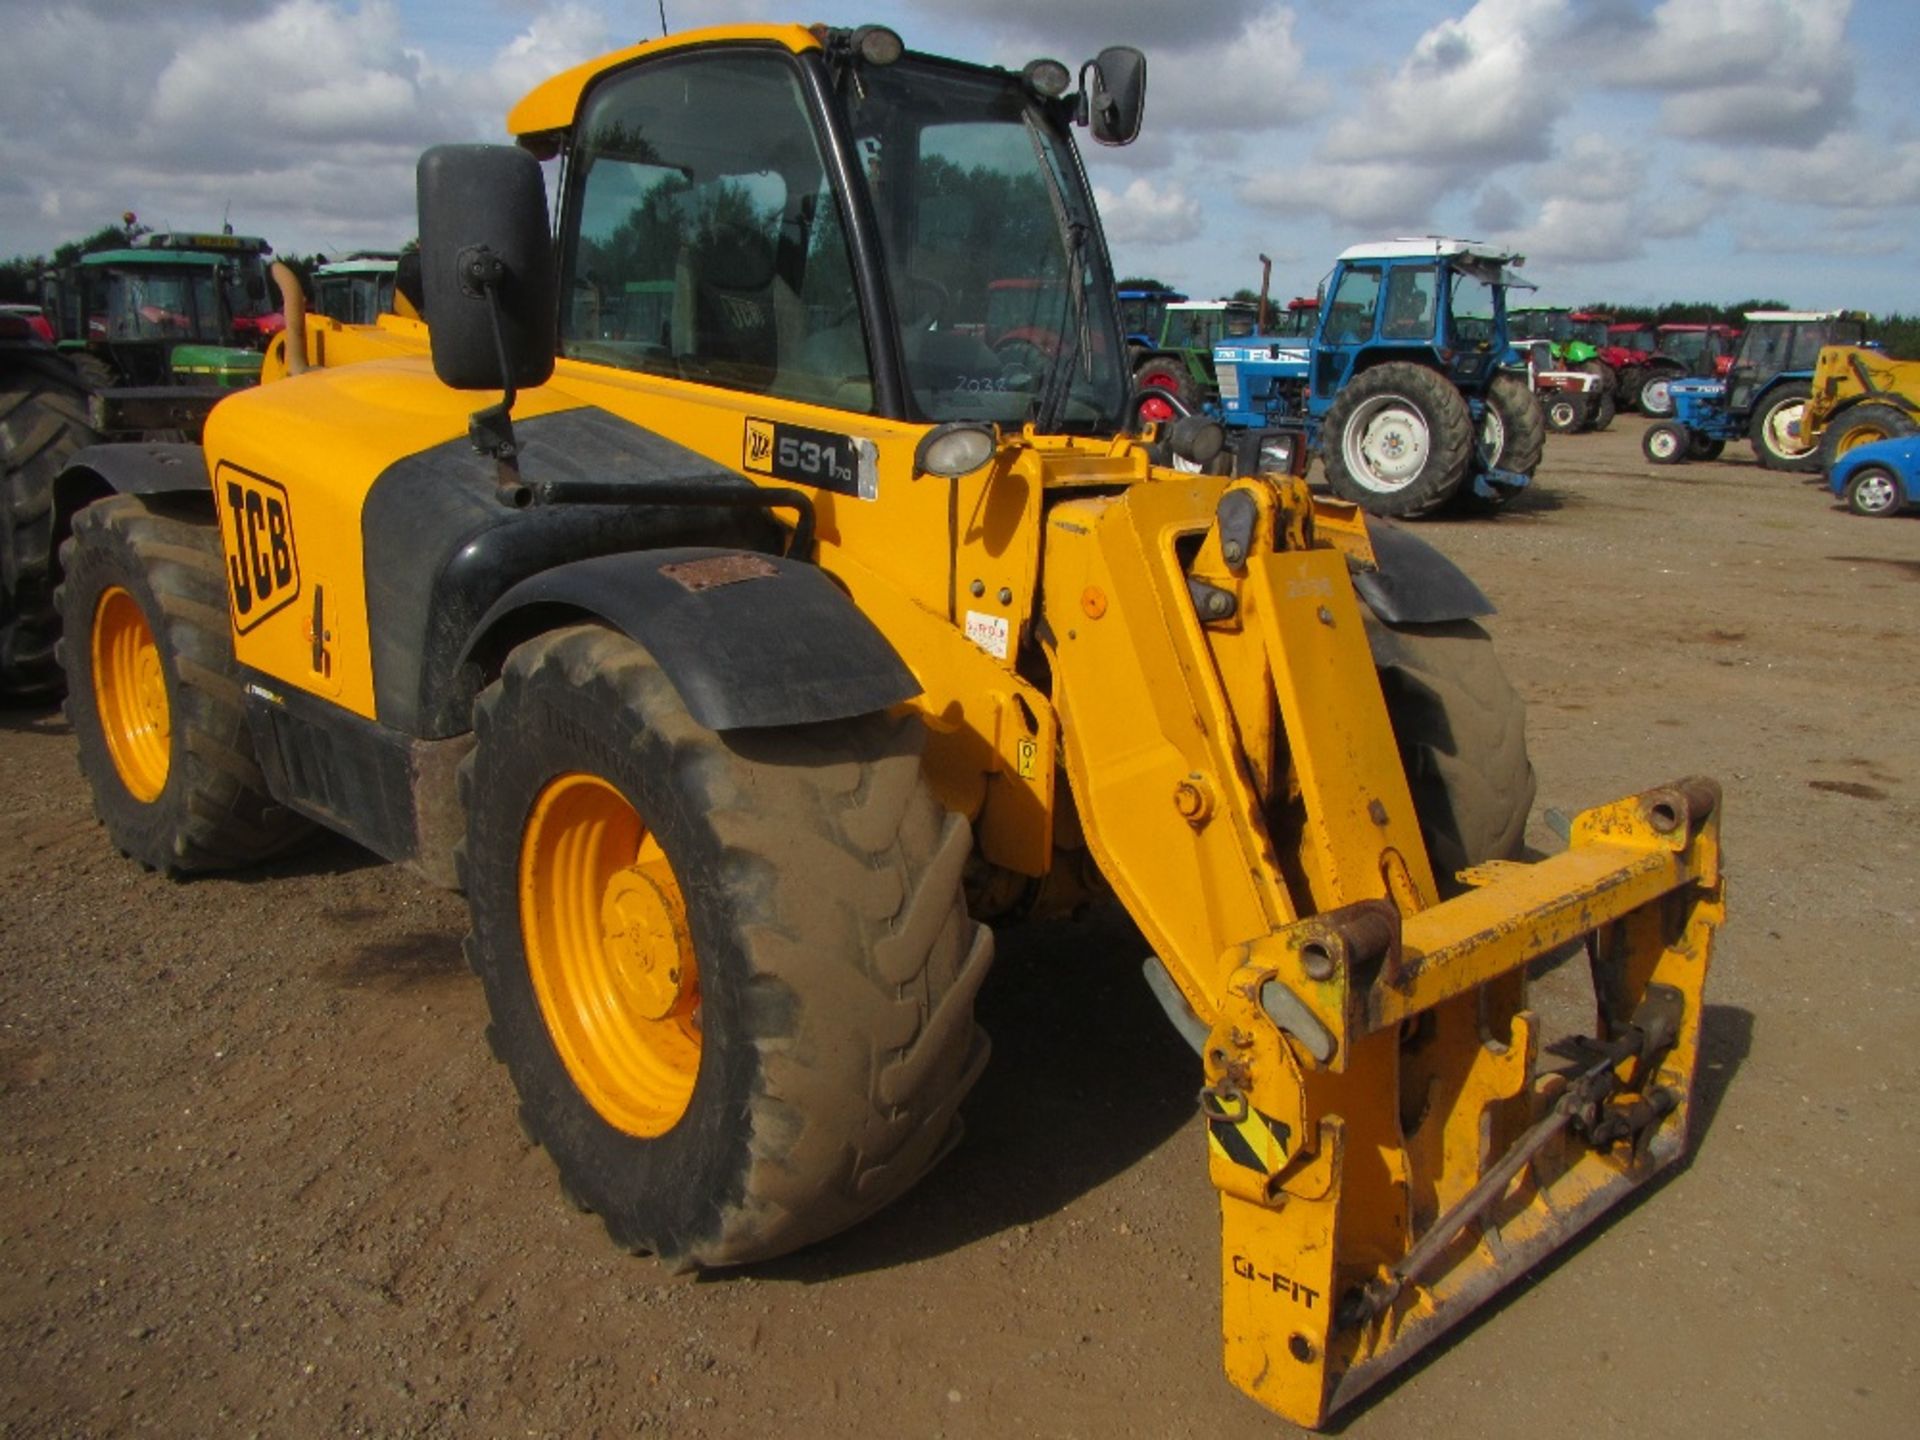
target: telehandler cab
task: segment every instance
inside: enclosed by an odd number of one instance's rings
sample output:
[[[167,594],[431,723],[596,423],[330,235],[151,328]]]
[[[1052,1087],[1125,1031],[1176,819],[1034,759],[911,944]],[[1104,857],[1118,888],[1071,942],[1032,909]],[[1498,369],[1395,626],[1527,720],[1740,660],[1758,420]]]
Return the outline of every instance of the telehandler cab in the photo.
[[[1236,1385],[1291,1420],[1317,1426],[1684,1153],[1710,939],[1722,915],[1716,786],[1688,779],[1585,811],[1558,856],[1514,862],[1533,792],[1518,701],[1490,656],[1479,590],[1428,546],[1277,473],[1234,478],[1164,464],[1209,443],[1196,426],[1138,433],[1107,250],[1071,132],[1126,144],[1143,115],[1145,58],[1116,47],[1073,74],[1050,60],[1010,72],[905,52],[893,31],[764,26],[691,32],[619,52],[544,82],[509,117],[522,147],[437,148],[419,166],[426,319],[293,332],[262,385],[214,408],[203,446],[98,447],[62,478],[73,515],[61,586],[70,717],[109,837],[135,859],[173,873],[246,863],[291,846],[316,821],[465,889],[494,1047],[570,1198],[601,1215],[614,1241],[684,1267],[742,1265],[833,1235],[902,1194],[959,1139],[959,1104],[988,1057],[972,1014],[998,922],[1117,895],[1144,934],[1149,981],[1198,1054],[1206,1156],[1221,1202],[1225,1364]],[[1596,988],[1594,1032],[1549,1066],[1525,995],[1529,963],[1585,939]],[[1036,371],[985,343],[989,287],[1012,274],[1058,286],[1057,345]],[[579,318],[654,283],[672,288],[660,327],[610,339]],[[566,157],[552,232],[537,157]]]

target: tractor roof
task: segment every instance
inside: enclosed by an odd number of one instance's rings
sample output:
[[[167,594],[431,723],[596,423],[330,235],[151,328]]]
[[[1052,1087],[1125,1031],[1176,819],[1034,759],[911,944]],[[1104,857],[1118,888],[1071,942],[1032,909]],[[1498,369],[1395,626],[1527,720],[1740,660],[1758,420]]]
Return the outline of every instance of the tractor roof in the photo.
[[[1811,322],[1827,320],[1857,320],[1863,322],[1870,321],[1871,317],[1867,312],[1853,310],[1795,311],[1747,311],[1744,317],[1748,322],[1775,323]]]
[[[1482,260],[1503,266],[1523,264],[1525,257],[1481,242],[1433,236],[1420,237],[1404,237],[1355,245],[1342,252],[1338,259],[1349,260],[1419,258],[1466,258]]]
[[[176,232],[160,231],[137,236],[131,243],[134,248],[162,251],[222,251],[264,255],[272,253],[272,246],[262,237],[220,233]]]
[[[174,249],[122,248],[94,252],[81,256],[78,262],[83,267],[117,266],[139,268],[171,267],[206,268],[228,263],[230,255]]]
[[[1224,299],[1220,300],[1194,301],[1185,300],[1168,303],[1168,311],[1220,311],[1241,309],[1248,310],[1255,308],[1255,302]]]
[[[312,273],[317,277],[343,275],[388,274],[397,271],[398,256],[389,255],[354,255],[337,261],[315,266]]]

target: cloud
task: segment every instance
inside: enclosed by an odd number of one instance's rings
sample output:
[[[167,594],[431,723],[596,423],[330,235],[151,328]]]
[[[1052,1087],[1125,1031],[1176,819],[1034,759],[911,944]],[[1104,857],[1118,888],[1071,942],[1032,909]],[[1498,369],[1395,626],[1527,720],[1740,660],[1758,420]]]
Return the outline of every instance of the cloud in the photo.
[[[1148,247],[1190,241],[1203,233],[1204,207],[1175,180],[1162,189],[1145,177],[1135,177],[1120,193],[1095,185],[1095,196],[1109,242],[1137,247]]]
[[[1871,211],[1920,205],[1920,140],[1889,140],[1857,131],[1831,134],[1810,149],[1770,153],[1764,164],[1756,165],[1750,155],[1728,150],[1713,151],[1696,160],[1686,172],[1693,182],[1721,196],[1748,195],[1821,206]]]
[[[1845,37],[1853,0],[1664,0],[1644,23],[1622,25],[1599,67],[1600,78],[1615,87],[1660,93],[1662,128],[1672,136],[1737,144],[1796,144],[1814,141],[1851,122],[1855,66]]]

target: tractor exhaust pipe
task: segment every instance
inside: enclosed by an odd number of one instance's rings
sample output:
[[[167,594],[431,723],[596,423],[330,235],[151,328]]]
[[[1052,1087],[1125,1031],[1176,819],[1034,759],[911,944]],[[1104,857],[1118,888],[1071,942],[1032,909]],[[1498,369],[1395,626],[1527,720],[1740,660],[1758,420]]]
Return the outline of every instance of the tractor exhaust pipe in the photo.
[[[304,373],[308,368],[306,345],[306,304],[303,287],[294,272],[282,262],[276,261],[270,266],[270,274],[280,293],[285,324],[284,331],[286,369],[289,376]]]

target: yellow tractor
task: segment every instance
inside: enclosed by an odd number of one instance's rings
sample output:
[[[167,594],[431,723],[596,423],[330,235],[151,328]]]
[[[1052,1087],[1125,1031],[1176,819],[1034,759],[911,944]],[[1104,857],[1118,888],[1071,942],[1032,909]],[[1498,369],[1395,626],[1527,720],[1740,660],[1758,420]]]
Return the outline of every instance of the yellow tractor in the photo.
[[[1834,461],[1858,445],[1920,432],[1920,361],[1891,359],[1879,350],[1853,345],[1827,345],[1819,352],[1802,426],[1805,439],[1818,447],[1822,471],[1830,470]]]
[[[960,1105],[989,1055],[972,1015],[998,925],[1115,896],[1145,936],[1148,981],[1194,1050],[1207,1165],[1220,1194],[1225,1366],[1235,1385],[1289,1419],[1316,1427],[1684,1154],[1710,943],[1723,914],[1716,786],[1688,778],[1585,811],[1556,856],[1516,860],[1534,789],[1519,701],[1489,653],[1481,592],[1424,542],[1308,491],[1277,436],[1254,474],[1229,474],[1211,421],[1138,422],[1108,254],[1073,134],[1127,144],[1144,112],[1145,57],[1116,46],[1081,67],[988,68],[907,52],[892,30],[753,26],[687,33],[613,54],[544,82],[509,117],[518,145],[439,147],[418,169],[426,320],[294,324],[263,385],[215,407],[201,447],[95,447],[65,471],[61,598],[70,717],[108,836],[133,859],[175,874],[257,861],[324,825],[465,891],[493,1046],[570,1199],[602,1216],[614,1242],[677,1266],[728,1267],[773,1257],[851,1226],[916,1183],[961,1136]],[[1595,987],[1591,1032],[1546,1045],[1526,996],[1529,964],[1585,945]],[[539,160],[563,160],[552,228]]]

